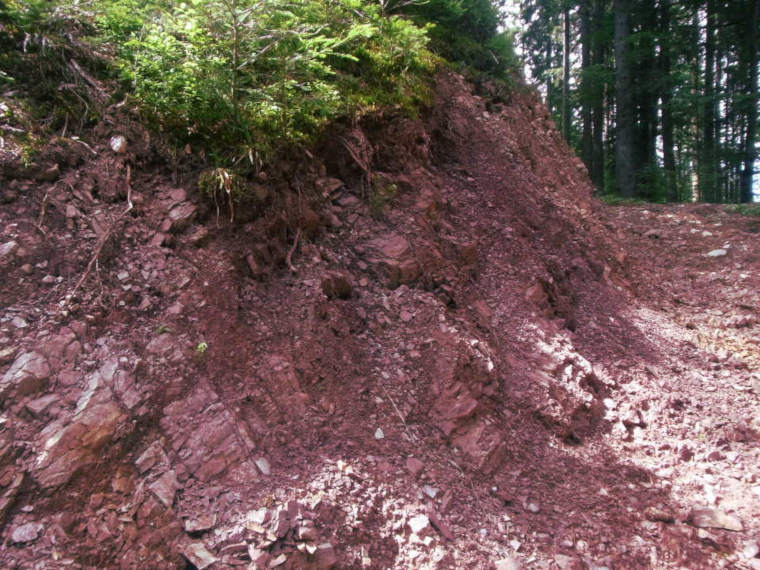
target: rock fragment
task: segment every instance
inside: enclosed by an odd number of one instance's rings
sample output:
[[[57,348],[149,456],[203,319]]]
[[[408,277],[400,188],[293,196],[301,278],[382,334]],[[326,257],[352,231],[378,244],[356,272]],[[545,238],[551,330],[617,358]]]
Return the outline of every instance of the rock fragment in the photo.
[[[161,445],[158,441],[154,441],[135,461],[135,465],[141,474],[143,474],[157,464],[163,461],[166,461],[166,456],[162,449]]]
[[[649,507],[644,510],[644,515],[647,520],[655,522],[661,522],[671,524],[675,522],[675,517],[672,513],[660,508],[656,507]]]
[[[328,298],[349,299],[352,294],[352,286],[348,277],[342,274],[334,274],[326,277],[322,280],[321,287],[322,291]]]
[[[58,394],[50,394],[26,403],[25,406],[26,410],[36,418],[40,418],[51,405],[59,399]]]
[[[406,467],[409,472],[413,477],[417,477],[424,469],[424,464],[420,460],[413,457],[409,457],[406,462]]]
[[[265,458],[261,457],[257,459],[256,458],[255,463],[259,470],[262,474],[267,476],[271,474],[271,467],[269,461]]]
[[[325,178],[320,178],[315,181],[315,186],[320,193],[321,193],[323,197],[328,197],[335,192],[344,186],[343,181],[339,179],[333,178],[323,177]]]
[[[184,527],[186,532],[191,533],[202,532],[210,530],[215,527],[217,519],[216,513],[206,513],[194,518],[185,520]]]
[[[430,521],[429,516],[422,514],[412,517],[407,523],[414,534],[419,534],[423,531],[430,526]]]
[[[217,562],[218,558],[210,552],[207,549],[203,543],[196,542],[192,542],[185,545],[180,552],[185,558],[199,570],[204,570]]]
[[[335,567],[338,561],[333,545],[329,542],[325,542],[318,545],[314,555],[318,570],[329,570]]]
[[[188,202],[183,202],[173,207],[169,212],[168,220],[170,221],[168,231],[172,233],[177,233],[187,228],[194,220],[197,210],[196,206]]]
[[[168,508],[172,506],[176,492],[180,487],[175,474],[173,471],[166,471],[160,478],[150,485],[150,489],[159,500]]]
[[[12,394],[21,397],[40,391],[46,386],[51,373],[51,369],[47,359],[41,354],[37,352],[30,352],[19,355],[9,369],[0,380],[0,401],[5,400]]]
[[[522,570],[522,565],[519,559],[512,557],[507,557],[509,558],[502,559],[495,562],[495,570]]]
[[[441,518],[433,511],[428,512],[428,517],[432,525],[446,540],[453,541],[455,537],[449,526],[441,520]]]
[[[706,256],[711,257],[719,257],[726,256],[728,252],[727,251],[726,249],[717,249],[713,250],[706,254]]]
[[[43,488],[56,487],[67,482],[76,472],[98,461],[100,449],[112,438],[118,427],[127,417],[112,399],[109,390],[103,389],[96,393],[94,388],[85,392],[78,402],[76,414],[71,418],[63,418],[48,425],[41,434],[41,439],[45,441],[42,451],[38,457],[34,477]]]
[[[699,528],[717,528],[737,532],[743,531],[743,525],[740,519],[717,509],[705,508],[694,508],[687,519],[690,523]]]
[[[12,258],[18,249],[20,247],[16,241],[8,241],[0,245],[0,266],[7,264]]]
[[[42,533],[44,526],[40,523],[27,523],[14,529],[11,534],[11,542],[17,544],[23,544],[33,542],[39,538]]]

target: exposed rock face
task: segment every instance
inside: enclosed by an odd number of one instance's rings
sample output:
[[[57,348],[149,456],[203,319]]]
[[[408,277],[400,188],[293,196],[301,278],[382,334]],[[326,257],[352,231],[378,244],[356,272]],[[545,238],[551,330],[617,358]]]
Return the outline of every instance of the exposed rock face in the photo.
[[[87,469],[91,465],[99,461],[99,453],[105,445],[111,441],[117,429],[128,417],[114,400],[110,389],[94,381],[78,401],[76,410],[73,415],[64,417],[52,423],[41,432],[40,438],[44,443],[35,465],[34,477],[38,484],[44,488],[53,488],[67,483],[76,472]]]
[[[184,398],[169,405],[164,410],[161,427],[169,441],[179,479],[184,480],[190,476],[206,483],[217,479],[231,467],[240,468],[249,478],[256,479],[256,468],[246,459],[255,446],[232,415],[219,401],[215,394],[202,386],[198,387]]]
[[[436,388],[437,396],[434,409],[437,427],[457,446],[467,453],[473,467],[489,473],[498,468],[505,456],[506,448],[499,431],[494,425],[492,407],[488,402],[496,384],[497,373],[487,347],[477,341],[458,341],[455,351],[449,356],[438,363],[438,384]]]

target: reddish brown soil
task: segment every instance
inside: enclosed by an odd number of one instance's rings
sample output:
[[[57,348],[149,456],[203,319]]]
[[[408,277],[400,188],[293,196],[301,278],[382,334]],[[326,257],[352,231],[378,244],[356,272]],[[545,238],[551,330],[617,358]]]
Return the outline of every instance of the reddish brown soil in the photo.
[[[760,510],[760,315],[760,222],[711,205],[605,207],[592,199],[585,171],[564,145],[544,109],[531,94],[517,93],[507,105],[476,94],[460,77],[443,76],[432,109],[422,120],[375,116],[326,136],[316,158],[293,157],[257,180],[258,198],[239,208],[233,224],[180,173],[164,171],[139,126],[120,131],[102,125],[87,139],[96,155],[72,142],[52,141],[48,161],[35,181],[7,171],[0,209],[0,247],[8,243],[0,283],[0,486],[1,566],[9,568],[154,568],[191,567],[374,568],[759,568]],[[739,531],[713,528],[691,512],[702,507]],[[127,134],[131,153],[116,156],[107,145],[112,134]],[[17,364],[30,353],[42,368],[31,374]]]

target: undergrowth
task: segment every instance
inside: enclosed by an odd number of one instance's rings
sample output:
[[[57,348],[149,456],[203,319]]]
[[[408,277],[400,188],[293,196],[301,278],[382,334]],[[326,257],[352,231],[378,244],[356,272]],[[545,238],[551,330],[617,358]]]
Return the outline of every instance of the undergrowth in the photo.
[[[0,3],[0,86],[8,91],[22,85],[35,105],[38,120],[51,132],[77,134],[97,121],[110,105],[125,103],[173,149],[189,148],[210,168],[201,179],[201,189],[232,217],[251,176],[293,148],[308,149],[331,123],[391,109],[413,117],[432,102],[433,75],[442,64],[456,65],[479,77],[492,77],[505,94],[509,89],[509,72],[517,67],[510,34],[499,31],[498,3],[485,0],[209,0],[8,0]],[[384,191],[375,193],[377,212],[389,198]]]
[[[760,216],[760,203],[753,203],[751,204],[739,204],[727,206],[726,209],[727,212],[741,215],[750,216]]]
[[[635,198],[628,198],[613,194],[603,194],[598,197],[600,201],[604,203],[610,205],[619,206],[627,206],[644,205],[651,203],[641,199]]]

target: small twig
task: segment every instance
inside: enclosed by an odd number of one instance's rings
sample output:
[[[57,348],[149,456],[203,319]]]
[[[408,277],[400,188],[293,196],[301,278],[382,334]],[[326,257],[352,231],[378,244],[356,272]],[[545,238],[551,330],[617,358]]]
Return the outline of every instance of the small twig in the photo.
[[[0,130],[1,128],[4,132],[5,131],[16,133],[23,133],[27,132],[24,129],[13,127],[9,125],[0,125]]]
[[[286,258],[286,263],[291,272],[297,273],[297,269],[293,266],[292,261],[292,257],[298,245],[300,237],[301,231],[300,226],[297,230],[295,237],[294,242],[292,246],[288,252]]]
[[[45,193],[42,202],[40,214],[38,221],[36,225],[37,229],[43,234],[43,236],[47,237],[47,233],[44,230],[42,226],[46,212],[46,208],[49,196],[50,188]]]
[[[93,155],[97,156],[98,153],[93,148],[83,141],[81,140],[77,137],[73,137],[69,140],[72,140],[82,145],[90,151]]]
[[[393,399],[390,395],[388,391],[383,387],[382,388],[384,392],[390,401],[395,411],[399,417],[404,427],[405,432],[411,441],[416,441],[416,437],[411,433],[403,415]]]
[[[127,164],[126,182],[127,192],[127,202],[128,206],[126,211],[122,215],[126,214],[128,212],[133,209],[133,205],[131,197],[132,193],[131,180],[131,165]]]

